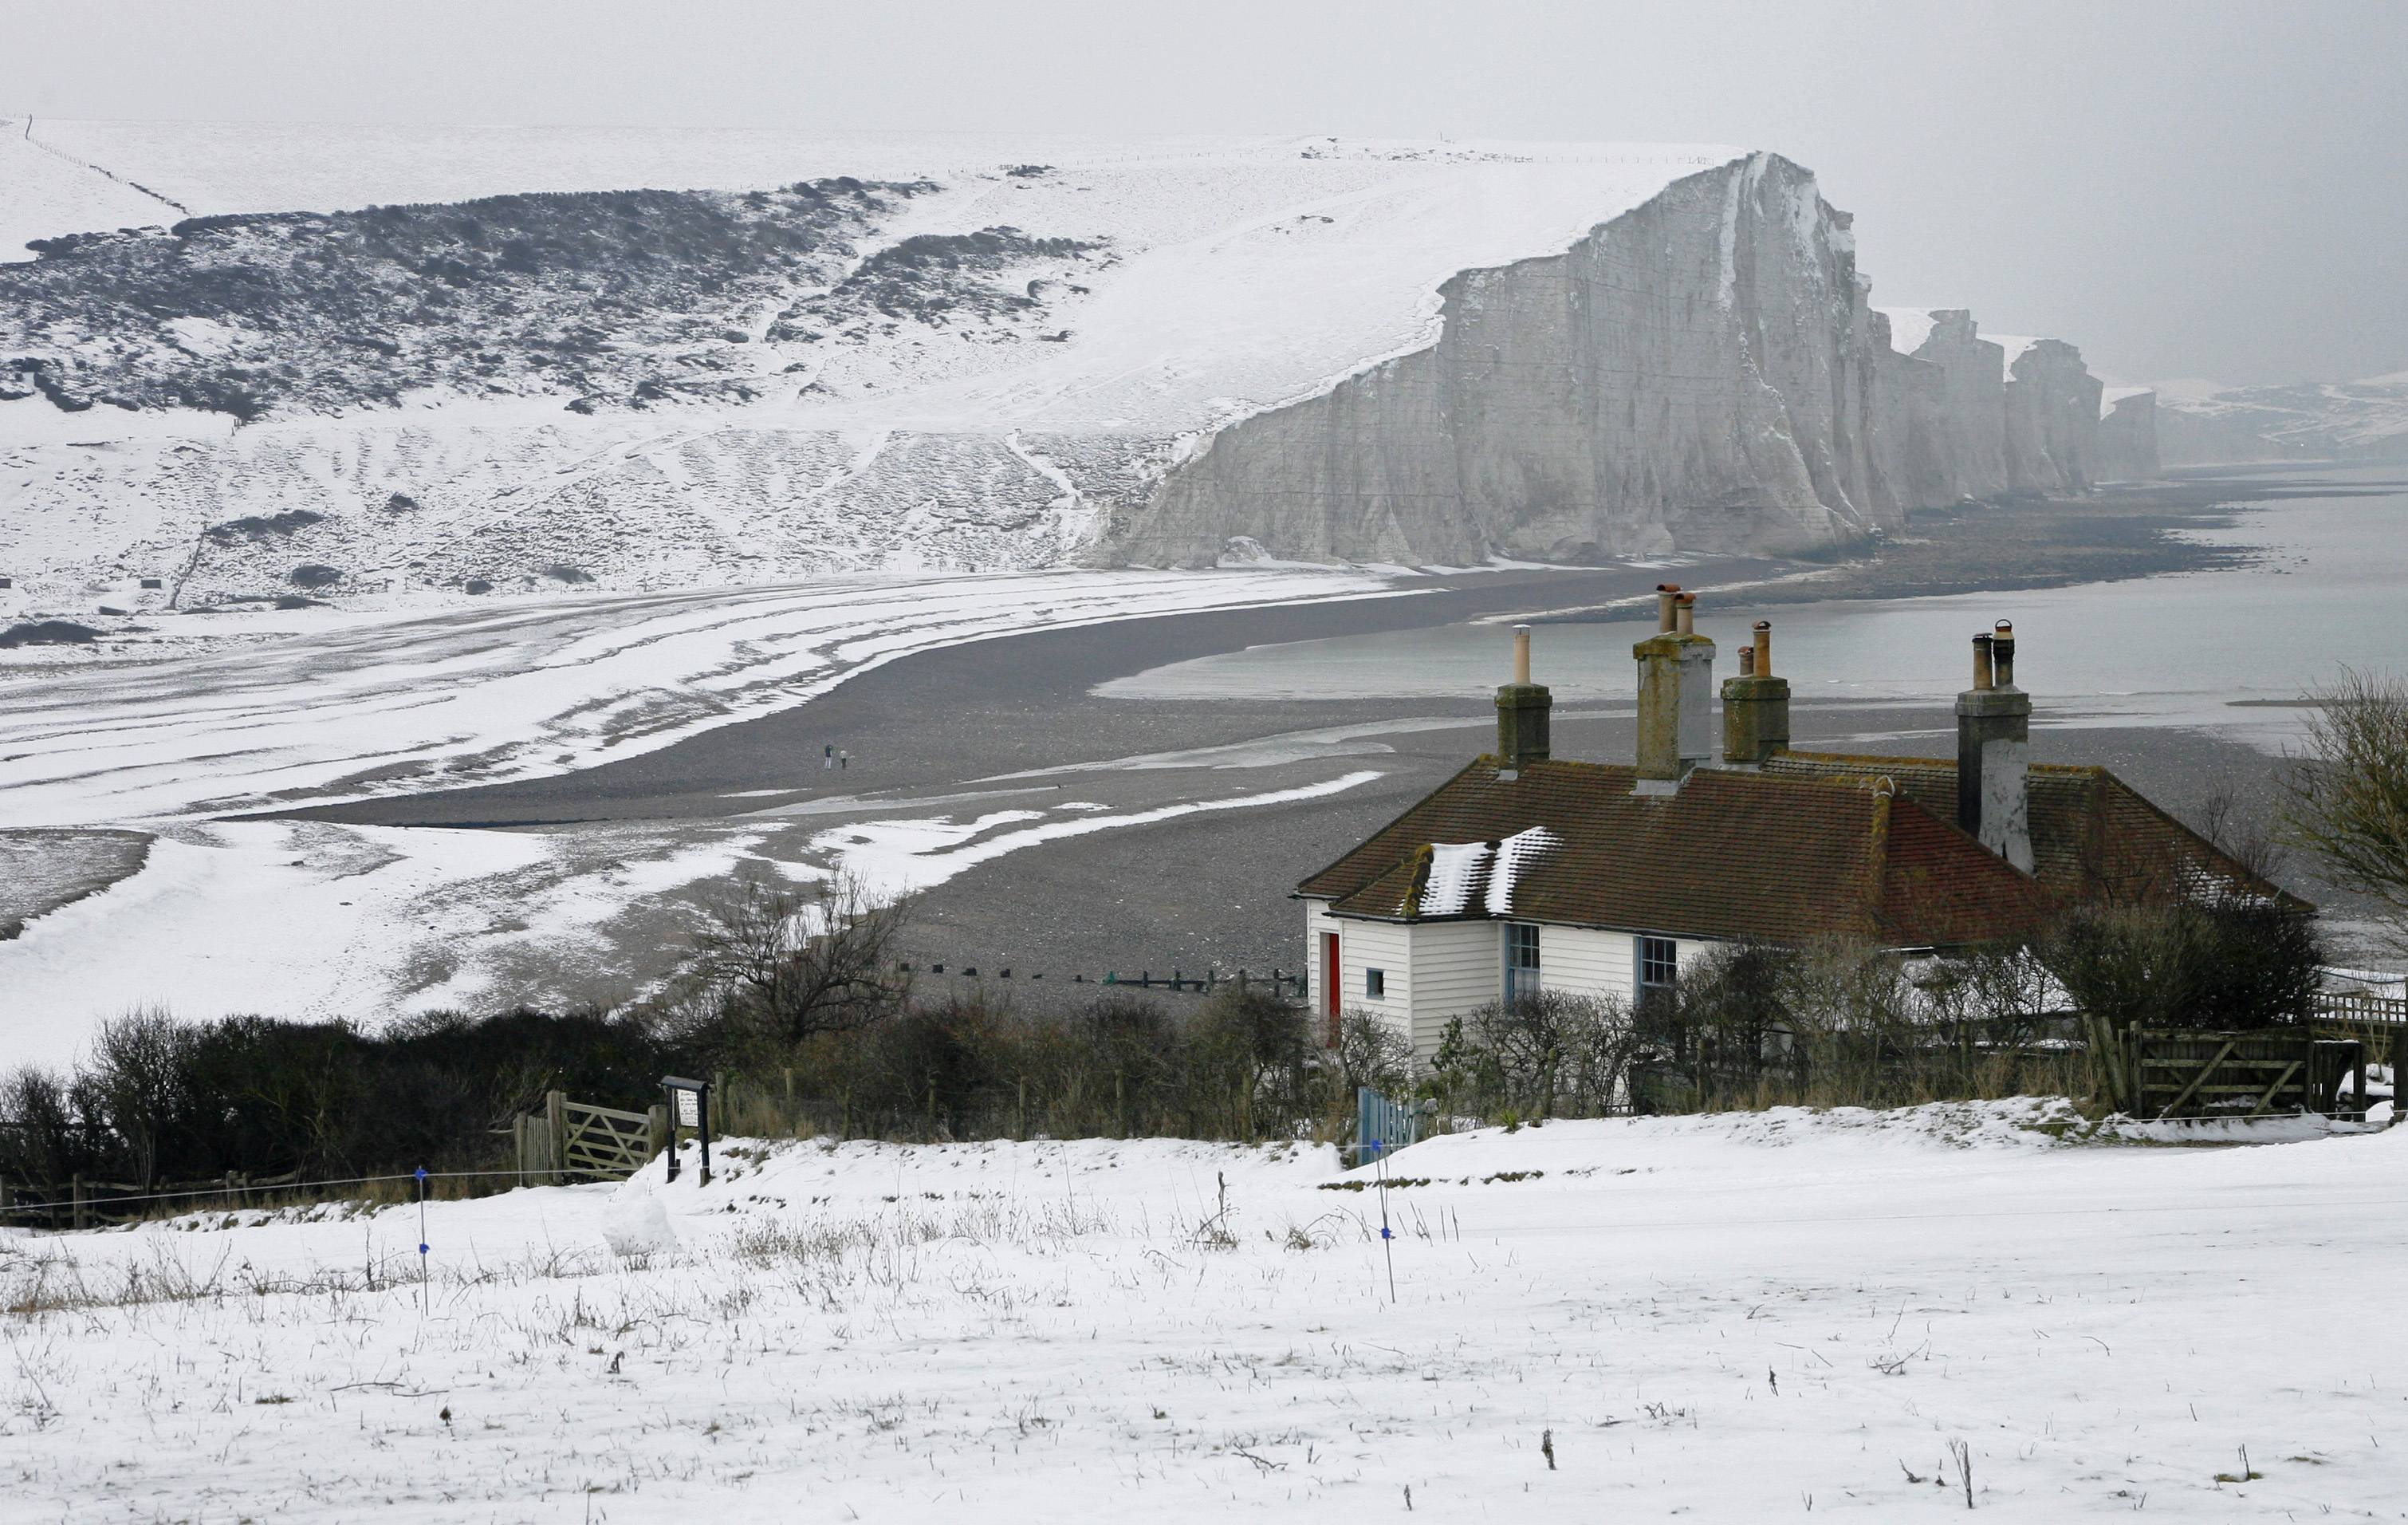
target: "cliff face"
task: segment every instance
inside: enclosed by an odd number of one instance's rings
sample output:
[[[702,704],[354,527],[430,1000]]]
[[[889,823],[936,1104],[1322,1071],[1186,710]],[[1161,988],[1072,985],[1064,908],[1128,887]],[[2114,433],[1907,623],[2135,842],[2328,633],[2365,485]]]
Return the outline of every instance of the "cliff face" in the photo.
[[[2103,396],[2098,434],[2099,448],[2098,471],[2101,481],[2131,481],[2156,477],[2162,471],[2157,430],[2157,395],[2148,389],[2123,388]]]
[[[1858,287],[1847,219],[1820,202],[1809,173],[1776,156],[1759,155],[1678,181],[1646,205],[1594,231],[1565,254],[1462,274],[1443,288],[1444,328],[1435,346],[1380,364],[1320,396],[1234,424],[1169,472],[1156,499],[1099,548],[1105,556],[1147,563],[1210,564],[1240,535],[1285,556],[1462,563],[1494,554],[1570,561],[1610,555],[1829,543],[1894,521],[1901,504],[1878,468],[1869,425],[1879,402],[1871,322]]]
[[[1914,353],[1898,352],[1889,318],[1868,308],[1846,215],[1822,203],[1809,172],[1765,153],[1682,180],[1557,256],[1462,274],[1443,288],[1443,330],[1434,346],[1376,365],[1320,396],[1243,420],[1211,436],[1169,471],[1153,502],[1122,517],[1096,551],[1101,559],[1209,566],[1239,536],[1283,557],[1459,564],[1492,556],[1562,561],[1681,551],[1781,551],[1841,541],[1899,523],[1904,510],[2018,491],[2081,493],[2099,474],[2099,383],[2062,340],[2016,340],[2014,361],[1959,309],[1916,314]]]
[[[1935,464],[1928,494],[1910,500],[1917,507],[1994,496],[2008,489],[2002,383],[2006,358],[2001,345],[1981,338],[1970,310],[1944,308],[1914,314],[1925,329],[1922,338],[1907,352],[1937,373],[1936,396],[1924,407],[1897,420],[1899,427],[1918,433],[1918,451]]]
[[[2087,373],[2078,350],[2059,339],[2031,339],[2012,361],[2003,392],[2004,424],[2002,434],[2009,488],[2055,496],[2078,494],[2097,480],[2098,439],[2101,383]]]

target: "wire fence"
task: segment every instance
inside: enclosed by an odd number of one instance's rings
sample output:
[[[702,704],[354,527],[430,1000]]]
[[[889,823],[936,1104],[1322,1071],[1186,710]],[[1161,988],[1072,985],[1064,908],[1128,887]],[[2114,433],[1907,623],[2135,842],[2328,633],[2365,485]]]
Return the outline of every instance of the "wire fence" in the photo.
[[[1054,985],[1096,986],[1211,995],[1224,988],[1265,987],[1282,998],[1306,999],[1307,975],[1275,968],[1267,972],[1210,968],[1197,976],[1186,975],[1182,968],[1174,964],[1167,974],[1143,967],[1135,972],[1109,970],[1097,977],[1081,971],[1053,978]],[[896,967],[904,974],[1034,983],[1047,981],[1049,971],[1030,971],[1024,966],[995,965],[984,974],[979,965],[946,961],[901,962]]]
[[[48,1195],[34,1195],[0,1181],[0,1221],[37,1219],[42,1227],[85,1229],[130,1222],[146,1215],[122,1210],[129,1205],[179,1201],[203,1206],[211,1199],[228,1199],[230,1206],[240,1208],[297,1205],[300,1194],[340,1187],[478,1178],[557,1178],[560,1173],[552,1169],[494,1169],[435,1171],[422,1170],[346,1177],[301,1179],[298,1172],[273,1177],[233,1176],[214,1181],[142,1188],[137,1184],[86,1180],[79,1176],[67,1184],[64,1196],[56,1185],[44,1188]]]

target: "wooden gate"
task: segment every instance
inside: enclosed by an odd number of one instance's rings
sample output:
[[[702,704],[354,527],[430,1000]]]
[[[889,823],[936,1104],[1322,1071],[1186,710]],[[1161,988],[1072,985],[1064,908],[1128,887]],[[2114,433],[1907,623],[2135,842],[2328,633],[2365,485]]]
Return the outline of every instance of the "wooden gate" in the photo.
[[[2353,1099],[2364,1095],[2365,1047],[2356,1041],[2320,1040],[2307,1028],[2281,1028],[2246,1031],[2141,1030],[2130,1034],[2131,1068],[2137,1091],[2135,1114],[2143,1118],[2236,1116],[2259,1116],[2284,1113],[2339,1114],[2339,1094],[2344,1077],[2354,1076]]]
[[[624,1180],[637,1172],[665,1146],[668,1129],[665,1106],[656,1105],[644,1114],[572,1101],[557,1090],[547,1093],[545,1113],[518,1116],[513,1129],[522,1177],[531,1184],[563,1184],[571,1180]]]

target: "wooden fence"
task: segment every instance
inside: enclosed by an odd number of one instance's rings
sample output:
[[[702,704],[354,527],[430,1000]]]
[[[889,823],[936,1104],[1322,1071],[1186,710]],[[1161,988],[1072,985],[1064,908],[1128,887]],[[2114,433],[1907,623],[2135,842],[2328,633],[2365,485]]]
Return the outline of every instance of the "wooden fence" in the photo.
[[[2306,1113],[2343,1115],[2339,1097],[2344,1077],[2351,1077],[2354,1102],[2365,1095],[2365,1045],[2355,1040],[2325,1040],[2304,1028],[2281,1028],[2249,1031],[2138,1030],[2128,1035],[2130,1073],[2134,1078],[2135,1115],[2145,1118],[2266,1115],[2280,1113]]]
[[[2408,997],[2390,997],[2361,991],[2338,992],[2329,991],[2317,994],[2311,1007],[2311,1017],[2315,1022],[2354,1027],[2372,1026],[2408,1029]]]
[[[545,1112],[518,1115],[512,1127],[519,1173],[528,1184],[564,1184],[572,1180],[624,1180],[666,1147],[670,1127],[665,1104],[656,1104],[644,1114],[572,1101],[558,1090],[547,1092]]]

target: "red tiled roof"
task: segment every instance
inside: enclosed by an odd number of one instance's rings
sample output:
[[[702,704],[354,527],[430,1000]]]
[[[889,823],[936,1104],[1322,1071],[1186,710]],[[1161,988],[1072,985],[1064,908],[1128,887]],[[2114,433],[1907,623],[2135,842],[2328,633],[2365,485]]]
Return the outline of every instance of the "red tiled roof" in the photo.
[[[1298,886],[1298,895],[1328,900],[1337,914],[1390,919],[1432,919],[1424,905],[1434,844],[1492,842],[1541,827],[1556,841],[1522,857],[1500,914],[1532,920],[1721,939],[1756,938],[1793,942],[1828,934],[1867,938],[1895,946],[1954,946],[2027,934],[2044,918],[2047,902],[2035,885],[1914,798],[1829,780],[1714,769],[1695,770],[1673,796],[1634,796],[1634,769],[1566,760],[1531,764],[1509,780],[1485,757],[1468,767],[1396,821]],[[1486,915],[1483,883],[1449,916]]]
[[[2064,905],[2088,899],[2162,900],[2194,893],[2203,885],[2272,899],[2302,911],[2313,907],[2251,871],[2176,821],[2102,767],[2034,764],[2028,772],[2027,798],[2036,880],[2052,900]],[[1766,776],[1870,787],[1884,780],[1943,822],[1954,821],[1957,770],[1953,760],[1783,752],[1763,765]]]

